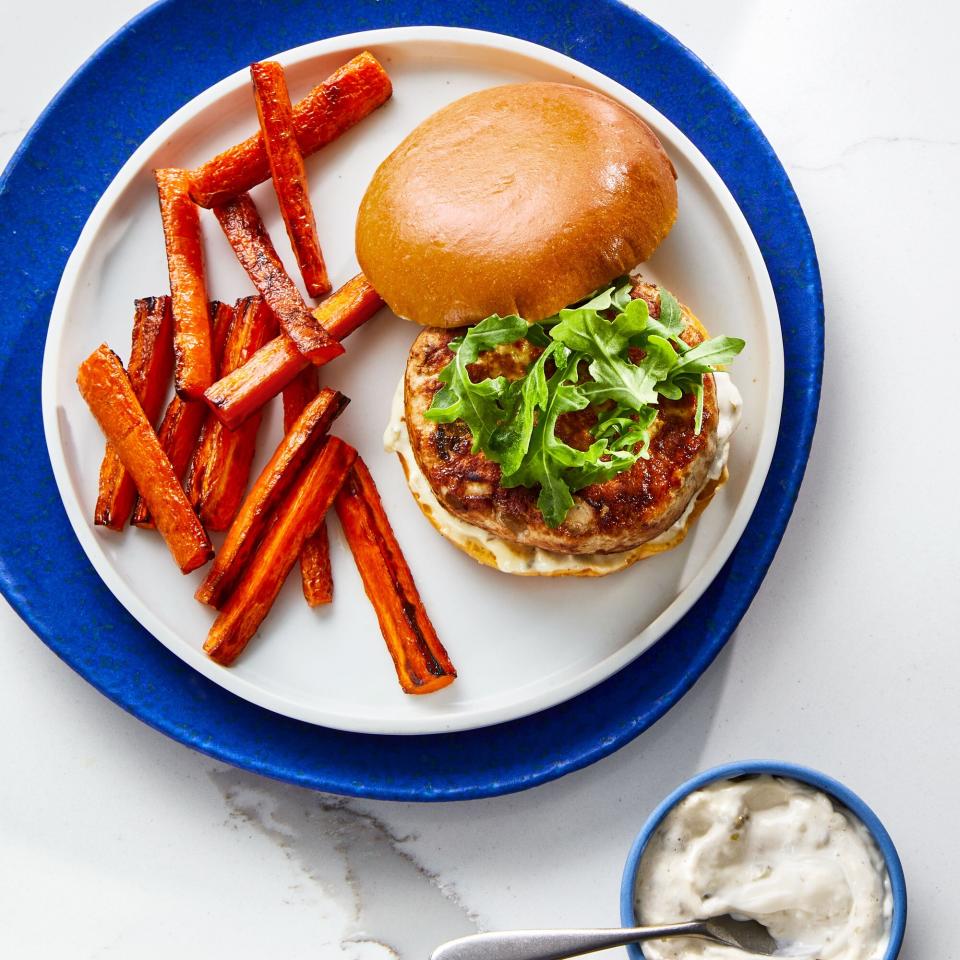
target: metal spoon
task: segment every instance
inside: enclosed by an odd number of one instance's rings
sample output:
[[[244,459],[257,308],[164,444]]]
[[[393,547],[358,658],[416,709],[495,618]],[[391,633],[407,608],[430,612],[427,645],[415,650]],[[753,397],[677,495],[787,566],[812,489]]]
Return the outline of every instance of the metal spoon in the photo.
[[[658,926],[612,929],[526,930],[482,933],[460,938],[443,944],[432,953],[431,960],[562,960],[592,952],[648,940],[680,936],[691,937],[738,948],[756,956],[772,956],[778,945],[763,924],[752,920],[737,920],[728,915],[713,918]]]

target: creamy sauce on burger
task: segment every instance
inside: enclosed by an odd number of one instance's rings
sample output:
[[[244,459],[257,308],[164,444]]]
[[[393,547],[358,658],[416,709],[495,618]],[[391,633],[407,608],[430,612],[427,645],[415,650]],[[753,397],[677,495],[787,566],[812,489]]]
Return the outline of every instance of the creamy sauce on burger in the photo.
[[[713,783],[685,797],[667,816],[651,838],[641,860],[635,894],[638,922],[648,924],[728,914],[755,919],[766,926],[779,945],[776,956],[816,958],[820,960],[881,960],[889,940],[892,912],[892,890],[880,851],[862,823],[823,792],[793,780],[765,775]],[[642,949],[649,960],[742,960],[752,956],[742,951],[697,940],[679,938],[645,943]]]
[[[497,568],[506,573],[551,575],[570,574],[602,575],[623,569],[636,559],[638,549],[651,554],[670,548],[681,539],[703,489],[722,480],[728,459],[730,440],[740,420],[743,399],[728,373],[715,373],[718,416],[716,453],[703,487],[691,499],[683,513],[671,527],[639,548],[621,553],[577,555],[550,551],[509,542],[455,516],[441,505],[414,457],[405,418],[403,377],[395,393],[389,422],[384,434],[384,447],[389,452],[396,452],[403,463],[410,489],[420,506],[444,537],[467,551],[472,543],[489,554]]]

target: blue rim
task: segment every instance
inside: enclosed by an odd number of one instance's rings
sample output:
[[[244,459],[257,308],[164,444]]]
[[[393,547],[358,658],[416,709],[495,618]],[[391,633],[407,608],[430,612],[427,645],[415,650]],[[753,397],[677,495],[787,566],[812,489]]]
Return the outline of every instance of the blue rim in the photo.
[[[0,323],[0,457],[0,591],[49,647],[105,695],[152,727],[219,760],[285,781],[346,795],[402,800],[454,800],[497,795],[531,787],[593,763],[636,737],[675,704],[714,659],[748,608],[776,551],[795,502],[816,423],[823,359],[823,306],[818,267],[811,235],[786,173],[747,111],[702,62],[660,27],[614,0],[523,5],[403,0],[348,5],[244,0],[227,4],[161,0],[125,26],[84,64],[41,115],[0,179],[0,245],[18,252],[15,274],[4,260]],[[482,730],[442,735],[391,737],[344,733],[290,720],[249,704],[198,675],[147,634],[108,592],[84,556],[62,509],[44,445],[40,411],[41,348],[62,269],[96,201],[130,154],[170,114],[216,81],[257,59],[313,40],[366,29],[425,24],[469,27],[518,36],[568,54],[637,92],[685,132],[724,179],[754,231],[773,284],[783,328],[786,371],[783,417],[772,466],[751,521],[728,563],[688,615],[646,654],[595,689],[541,714]],[[233,26],[227,43],[222,28],[225,17]]]
[[[861,798],[835,779],[814,769],[791,763],[773,760],[748,760],[720,765],[696,775],[677,788],[658,805],[648,818],[633,844],[627,858],[621,883],[620,914],[622,926],[634,926],[638,923],[634,908],[634,885],[641,858],[649,839],[672,808],[691,792],[716,781],[747,775],[764,774],[787,777],[811,785],[830,795],[851,812],[864,824],[879,848],[890,879],[893,903],[889,944],[882,960],[894,960],[898,957],[904,936],[907,914],[907,892],[901,863],[892,839],[875,813]],[[639,944],[631,944],[626,947],[631,960],[647,960]]]

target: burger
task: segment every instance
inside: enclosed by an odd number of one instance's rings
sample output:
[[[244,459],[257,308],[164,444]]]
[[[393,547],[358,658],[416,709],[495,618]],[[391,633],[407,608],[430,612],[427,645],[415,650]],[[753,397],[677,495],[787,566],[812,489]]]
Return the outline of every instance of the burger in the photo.
[[[411,492],[437,531],[480,562],[511,573],[530,575],[603,575],[678,545],[725,479],[727,456],[741,401],[727,374],[719,372],[745,345],[735,337],[712,337],[670,290],[644,279],[637,268],[651,257],[676,221],[678,202],[675,170],[654,132],[634,113],[598,92],[560,83],[529,83],[491,87],[458,100],[424,121],[380,165],[360,203],[355,244],[361,269],[395,314],[424,326],[412,345],[384,441],[400,458]]]

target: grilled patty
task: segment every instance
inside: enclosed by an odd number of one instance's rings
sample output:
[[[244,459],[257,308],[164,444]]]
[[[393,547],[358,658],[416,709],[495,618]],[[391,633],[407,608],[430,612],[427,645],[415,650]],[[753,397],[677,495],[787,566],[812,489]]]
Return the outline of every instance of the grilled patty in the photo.
[[[705,481],[716,452],[718,411],[713,376],[705,377],[703,422],[699,436],[694,430],[695,400],[691,395],[675,401],[660,398],[658,418],[653,425],[649,459],[640,459],[629,469],[607,481],[586,487],[574,494],[574,505],[559,528],[548,528],[536,504],[539,488],[501,487],[499,466],[480,453],[471,453],[472,435],[463,421],[446,424],[432,423],[423,416],[442,385],[436,377],[453,356],[447,346],[462,330],[427,328],[414,340],[408,360],[404,384],[405,416],[415,459],[441,504],[452,514],[507,541],[548,550],[574,554],[614,553],[632,549],[658,536],[676,522]],[[473,381],[501,375],[513,380],[519,378],[541,351],[524,340],[486,353],[469,369]],[[573,447],[587,449],[593,439],[589,432],[597,415],[589,408],[561,415],[557,424],[557,436]],[[658,288],[637,279],[631,295],[645,299],[653,317],[659,316]],[[685,330],[681,338],[693,347],[705,338],[701,327],[684,307]]]

